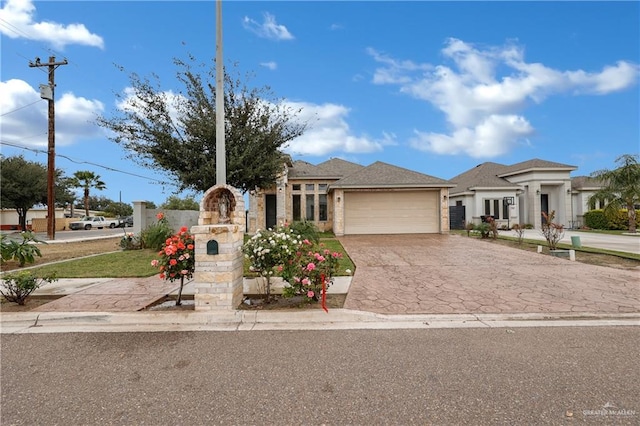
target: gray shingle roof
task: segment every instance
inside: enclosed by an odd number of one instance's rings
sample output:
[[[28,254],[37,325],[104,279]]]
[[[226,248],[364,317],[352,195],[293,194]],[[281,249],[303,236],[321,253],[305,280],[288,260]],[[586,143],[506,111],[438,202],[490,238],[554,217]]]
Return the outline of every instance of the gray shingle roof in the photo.
[[[292,164],[288,171],[289,178],[300,178],[317,176],[318,174],[317,166],[302,160],[295,160]]]
[[[485,162],[451,179],[457,185],[449,191],[451,195],[468,191],[473,188],[518,188],[520,187],[499,176],[508,166],[492,162]]]
[[[329,188],[354,188],[407,187],[451,187],[455,185],[449,181],[378,161],[353,173],[331,184]]]
[[[572,178],[571,179],[571,185],[572,189],[578,190],[583,189],[600,189],[604,184],[599,180],[592,178],[588,176],[577,176]]]
[[[347,176],[363,168],[365,166],[337,158],[331,158],[331,159],[319,164],[317,166],[322,172],[332,176],[341,177]]]
[[[523,173],[534,169],[557,170],[565,170],[569,171],[576,170],[576,166],[559,163],[538,159],[532,159],[509,166],[505,166],[505,169],[498,176],[508,176]]]
[[[339,179],[364,167],[361,165],[337,158],[333,158],[320,164],[316,165],[300,160],[294,161],[292,166],[289,170],[289,178],[310,179],[318,178],[319,179]]]

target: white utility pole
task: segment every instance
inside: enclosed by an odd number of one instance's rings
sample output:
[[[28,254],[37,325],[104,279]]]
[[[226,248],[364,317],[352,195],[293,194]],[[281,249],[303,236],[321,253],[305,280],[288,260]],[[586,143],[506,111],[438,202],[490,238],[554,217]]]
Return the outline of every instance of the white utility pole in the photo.
[[[216,185],[226,185],[225,123],[224,104],[224,79],[222,30],[222,0],[217,0],[216,3]]]

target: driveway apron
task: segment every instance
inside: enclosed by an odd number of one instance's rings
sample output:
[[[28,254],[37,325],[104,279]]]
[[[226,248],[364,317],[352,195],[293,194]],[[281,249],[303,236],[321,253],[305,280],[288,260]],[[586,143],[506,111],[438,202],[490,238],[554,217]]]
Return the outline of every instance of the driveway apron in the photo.
[[[387,314],[519,313],[640,313],[640,270],[625,270],[585,264],[509,247],[459,235],[419,234],[415,235],[369,235],[340,237],[340,240],[356,267],[344,308]]]

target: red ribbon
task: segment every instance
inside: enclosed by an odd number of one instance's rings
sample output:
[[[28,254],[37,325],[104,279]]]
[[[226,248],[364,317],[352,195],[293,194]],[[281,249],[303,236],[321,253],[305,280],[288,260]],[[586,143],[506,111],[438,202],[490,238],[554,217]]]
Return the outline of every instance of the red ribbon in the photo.
[[[326,306],[326,290],[325,275],[323,274],[321,274],[322,288],[322,292],[321,305],[324,310],[324,311],[328,313],[328,310]]]

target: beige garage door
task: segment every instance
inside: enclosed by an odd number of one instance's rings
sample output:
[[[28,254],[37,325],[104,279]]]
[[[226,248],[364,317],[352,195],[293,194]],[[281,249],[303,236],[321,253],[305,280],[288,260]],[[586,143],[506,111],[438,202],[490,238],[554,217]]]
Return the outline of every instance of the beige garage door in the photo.
[[[439,191],[408,191],[406,192],[348,192],[344,194],[345,202],[345,234],[395,234],[418,233],[440,233],[438,204],[439,196]]]

